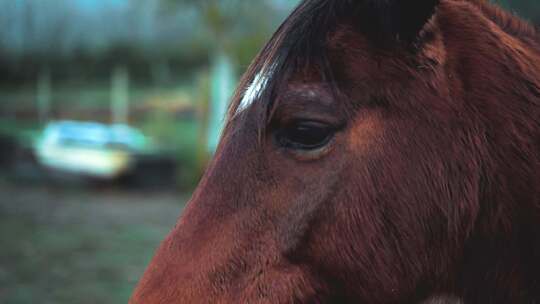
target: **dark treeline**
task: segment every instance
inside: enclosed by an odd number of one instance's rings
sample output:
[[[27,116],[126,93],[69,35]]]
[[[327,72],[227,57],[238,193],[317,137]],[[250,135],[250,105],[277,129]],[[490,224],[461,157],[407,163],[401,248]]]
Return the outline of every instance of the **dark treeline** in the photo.
[[[132,79],[141,81],[174,79],[191,73],[194,69],[207,66],[218,48],[224,48],[236,62],[239,69],[245,68],[260,46],[268,37],[297,0],[269,0],[249,2],[242,0],[116,0],[112,1],[90,0],[0,0],[0,84],[18,84],[34,80],[43,69],[49,70],[53,78],[64,81],[79,78],[86,80],[106,78],[115,65],[127,65]]]
[[[10,55],[0,54],[0,84],[11,85],[22,84],[34,81],[40,72],[47,70],[52,74],[53,78],[65,81],[71,80],[76,81],[90,81],[94,79],[102,79],[109,78],[111,71],[115,66],[122,65],[127,66],[133,81],[142,83],[155,82],[166,83],[186,76],[202,66],[208,65],[208,56],[204,51],[192,52],[186,54],[166,56],[156,56],[150,57],[130,47],[123,47],[119,46],[100,56],[93,56],[83,52],[75,53],[68,57],[43,56],[27,55],[18,57],[14,60]]]

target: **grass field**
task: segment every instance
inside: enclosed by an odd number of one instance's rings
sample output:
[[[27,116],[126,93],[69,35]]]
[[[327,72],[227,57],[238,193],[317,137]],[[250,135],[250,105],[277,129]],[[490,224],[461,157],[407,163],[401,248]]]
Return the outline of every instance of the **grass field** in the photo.
[[[56,303],[103,303],[126,303],[132,290],[160,241],[173,226],[188,196],[172,192],[147,193],[122,191],[117,189],[93,189],[81,188],[61,189],[48,186],[23,186],[0,180],[0,303],[18,304],[27,303],[51,304]]]

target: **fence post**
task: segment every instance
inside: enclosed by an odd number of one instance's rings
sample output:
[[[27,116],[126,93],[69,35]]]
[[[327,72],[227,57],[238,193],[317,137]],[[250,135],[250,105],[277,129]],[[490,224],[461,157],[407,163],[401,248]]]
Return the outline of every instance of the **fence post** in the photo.
[[[212,154],[216,149],[221,136],[221,133],[223,128],[229,102],[234,90],[234,86],[236,81],[232,61],[228,55],[223,51],[218,51],[213,60],[211,71],[211,84],[210,109],[208,135],[208,151]]]
[[[128,123],[129,109],[129,75],[126,66],[122,65],[117,65],[113,70],[111,81],[111,107],[112,119],[113,123],[118,124],[124,124]]]
[[[40,71],[37,80],[36,96],[36,100],[38,116],[38,120],[42,125],[48,122],[50,118],[51,100],[51,93],[52,89],[50,68],[46,67]]]

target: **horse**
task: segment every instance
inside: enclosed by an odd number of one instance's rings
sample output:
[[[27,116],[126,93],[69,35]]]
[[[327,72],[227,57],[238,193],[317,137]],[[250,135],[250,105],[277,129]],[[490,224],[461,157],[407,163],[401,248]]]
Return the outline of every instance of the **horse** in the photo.
[[[201,181],[173,230],[160,246],[130,299],[130,304],[191,303],[540,303],[540,37],[535,28],[502,8],[480,0],[348,0],[303,0],[272,36],[245,73],[232,100],[220,144]]]

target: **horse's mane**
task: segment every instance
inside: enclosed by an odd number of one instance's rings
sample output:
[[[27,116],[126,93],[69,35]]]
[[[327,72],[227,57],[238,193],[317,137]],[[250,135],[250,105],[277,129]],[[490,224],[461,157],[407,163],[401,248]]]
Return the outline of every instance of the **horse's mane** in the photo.
[[[305,68],[314,69],[334,93],[339,91],[331,70],[326,46],[329,36],[342,22],[351,20],[359,15],[367,20],[362,23],[369,24],[372,20],[369,11],[350,10],[350,0],[339,1],[317,0],[303,0],[286,20],[282,24],[254,60],[242,78],[230,105],[228,118],[229,122],[242,116],[239,110],[247,88],[262,77],[264,81],[264,89],[256,96],[259,103],[264,105],[263,110],[259,114],[259,129],[264,129],[275,105],[276,92],[292,73]],[[504,32],[530,45],[534,48],[540,50],[540,36],[537,29],[531,24],[493,4],[485,0],[462,0],[476,6],[483,15],[499,27]],[[375,37],[383,36],[386,26],[393,26],[383,23],[369,28],[366,34]],[[364,0],[367,4],[363,8],[376,6],[377,1]]]

